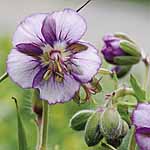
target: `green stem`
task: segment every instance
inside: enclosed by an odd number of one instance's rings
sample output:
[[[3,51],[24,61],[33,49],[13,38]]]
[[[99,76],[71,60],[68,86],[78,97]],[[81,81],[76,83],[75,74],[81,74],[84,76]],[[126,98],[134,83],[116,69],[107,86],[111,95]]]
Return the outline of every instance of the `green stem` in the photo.
[[[147,64],[146,67],[145,76],[144,80],[143,87],[145,90],[146,92],[147,90],[148,85],[148,81],[149,75],[150,65]]]
[[[0,82],[4,81],[8,76],[8,73],[6,71],[0,78]]]
[[[112,150],[117,150],[117,149],[107,143],[101,143],[104,145],[108,148]]]
[[[42,129],[41,134],[42,138],[41,136],[41,142],[40,149],[38,150],[47,150],[47,145],[48,131],[48,102],[47,101],[43,101],[43,115],[42,126],[41,131]]]
[[[118,98],[123,97],[129,95],[135,96],[135,94],[132,88],[126,88],[125,87],[117,89],[114,93],[113,91],[112,97],[112,101],[114,105],[115,104]]]

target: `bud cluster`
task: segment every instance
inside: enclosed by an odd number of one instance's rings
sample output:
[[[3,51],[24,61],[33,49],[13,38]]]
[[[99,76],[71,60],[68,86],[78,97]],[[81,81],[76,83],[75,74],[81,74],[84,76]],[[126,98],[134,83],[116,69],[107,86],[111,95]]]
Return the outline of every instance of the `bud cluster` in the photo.
[[[88,110],[84,110],[80,111],[74,115],[70,121],[70,127],[75,130],[78,131],[84,131],[84,135],[86,144],[90,147],[90,146],[94,146],[104,139],[110,144],[114,146],[114,147],[118,147],[121,143],[122,139],[127,133],[129,129],[128,125],[121,117],[119,113],[115,107],[111,106],[110,106],[106,108],[100,108],[94,111]]]

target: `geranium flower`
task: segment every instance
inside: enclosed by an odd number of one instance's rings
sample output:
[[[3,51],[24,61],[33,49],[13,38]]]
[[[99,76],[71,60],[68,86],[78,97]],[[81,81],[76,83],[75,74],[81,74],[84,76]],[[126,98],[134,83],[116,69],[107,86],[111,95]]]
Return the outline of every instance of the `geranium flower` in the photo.
[[[39,89],[41,99],[47,100],[51,104],[59,103],[71,100],[75,93],[80,88],[80,84],[89,82],[97,72],[99,70],[101,63],[98,53],[97,49],[92,45],[87,42],[80,41],[86,30],[86,24],[84,19],[75,11],[71,9],[65,9],[62,11],[58,11],[51,13],[35,14],[26,18],[19,25],[14,35],[13,40],[13,48],[10,53],[8,57],[7,66],[8,73],[12,80],[22,87],[25,88],[32,88]]]
[[[133,124],[136,126],[136,140],[140,148],[140,150],[150,150],[150,104],[138,104],[137,108],[134,111],[132,117]]]

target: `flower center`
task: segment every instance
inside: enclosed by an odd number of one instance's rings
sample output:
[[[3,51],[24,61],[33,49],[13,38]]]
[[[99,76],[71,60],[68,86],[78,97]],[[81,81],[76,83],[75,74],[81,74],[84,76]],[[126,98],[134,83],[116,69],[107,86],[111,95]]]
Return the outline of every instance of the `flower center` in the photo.
[[[59,82],[63,82],[64,78],[64,74],[67,70],[65,69],[67,68],[64,62],[65,59],[64,54],[66,46],[61,44],[59,44],[57,43],[54,47],[53,49],[50,45],[46,45],[43,49],[42,47],[43,51],[43,55],[40,57],[43,67],[47,67],[47,70],[43,77],[44,80],[48,80],[53,74],[53,76],[55,79],[55,81]]]

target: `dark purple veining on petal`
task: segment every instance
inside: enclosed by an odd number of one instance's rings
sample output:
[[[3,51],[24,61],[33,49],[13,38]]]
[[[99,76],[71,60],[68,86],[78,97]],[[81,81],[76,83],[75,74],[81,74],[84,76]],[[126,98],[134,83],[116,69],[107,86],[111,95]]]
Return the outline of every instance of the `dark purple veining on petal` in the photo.
[[[48,15],[43,22],[43,25],[41,31],[43,35],[43,37],[44,37],[46,42],[48,43],[53,47],[54,42],[58,41],[57,40],[56,35],[56,24],[55,20],[50,16],[52,15]]]
[[[140,134],[142,134],[149,135],[150,137],[150,128],[144,127],[140,127],[136,129],[136,132]]]
[[[43,69],[42,67],[36,75],[33,81],[32,87],[35,88],[36,88],[37,84],[38,86],[39,84],[43,79],[43,77],[47,70],[47,67],[44,67]]]
[[[26,55],[35,57],[39,56],[43,54],[43,51],[39,48],[41,47],[35,44],[29,43],[22,43],[17,45],[16,44],[16,49],[20,52],[26,54]]]

